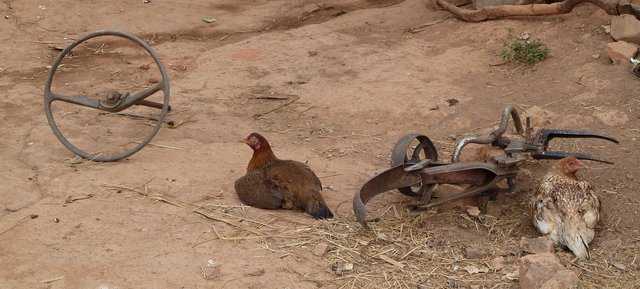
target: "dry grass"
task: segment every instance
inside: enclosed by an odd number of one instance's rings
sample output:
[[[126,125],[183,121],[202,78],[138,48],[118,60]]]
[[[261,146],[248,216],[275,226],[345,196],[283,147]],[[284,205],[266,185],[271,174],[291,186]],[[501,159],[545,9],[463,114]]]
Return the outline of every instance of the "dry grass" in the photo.
[[[458,207],[438,208],[420,213],[413,213],[406,209],[406,198],[395,199],[391,196],[374,200],[369,206],[371,216],[378,216],[380,221],[370,223],[372,231],[363,230],[348,211],[328,221],[315,221],[300,213],[300,218],[287,218],[275,212],[267,212],[248,207],[213,203],[199,204],[188,204],[160,194],[150,194],[145,185],[143,190],[119,186],[114,188],[125,189],[150,198],[186,208],[212,222],[213,238],[199,242],[194,247],[217,239],[230,242],[256,241],[264,249],[275,253],[282,258],[290,256],[315,264],[321,270],[333,273],[334,278],[325,279],[303,276],[305,280],[319,285],[342,288],[518,288],[518,259],[521,255],[519,244],[521,237],[533,237],[537,235],[530,225],[526,208],[527,192],[509,196],[502,194],[489,211],[498,217],[486,214],[475,217],[469,215]],[[564,265],[579,276],[583,288],[640,288],[639,264],[640,246],[640,233],[632,228],[618,228],[619,220],[604,217],[591,250],[592,259],[585,261],[574,260],[573,255],[563,250],[556,252]],[[465,258],[466,248],[479,248],[482,253],[478,258]],[[620,236],[633,236],[621,241]],[[620,234],[622,229],[631,231]]]
[[[262,247],[283,257],[291,255],[312,262],[317,262],[313,254],[320,255],[325,262],[317,265],[334,273],[335,279],[307,279],[315,283],[343,288],[518,288],[518,259],[520,255],[519,242],[521,237],[532,237],[524,202],[527,198],[517,197],[506,202],[510,206],[499,219],[489,215],[472,217],[458,209],[434,210],[417,214],[409,212],[401,202],[380,207],[372,212],[380,214],[380,222],[371,223],[372,231],[366,231],[351,217],[338,217],[329,221],[310,221],[306,224],[276,217],[271,219],[274,224],[271,228],[250,226],[262,232],[261,236],[249,235],[237,229],[233,237],[217,235],[219,239],[238,241],[258,238]],[[637,273],[640,238],[622,241],[613,248],[602,247],[602,242],[597,242],[592,251],[592,259],[587,261],[575,261],[570,253],[558,250],[558,255],[567,268],[577,273],[584,288],[639,288],[640,278]],[[484,252],[483,256],[475,259],[465,258],[465,250],[469,247],[478,247]],[[240,218],[254,209],[225,208],[227,216],[236,215]],[[349,264],[353,265],[353,270],[339,271],[344,268]],[[603,227],[610,223],[616,220],[603,220]],[[210,210],[220,210],[220,207],[206,206]],[[327,253],[314,252],[325,247]]]

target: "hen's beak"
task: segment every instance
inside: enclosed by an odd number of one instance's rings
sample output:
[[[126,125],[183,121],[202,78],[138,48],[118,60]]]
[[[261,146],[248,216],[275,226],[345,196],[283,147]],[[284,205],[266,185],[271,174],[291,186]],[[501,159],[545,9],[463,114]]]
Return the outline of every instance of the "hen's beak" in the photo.
[[[577,167],[580,169],[590,169],[590,167],[589,166],[585,164],[585,162],[578,160],[577,163]]]
[[[238,141],[241,143],[248,144],[248,140],[246,138],[244,138]]]

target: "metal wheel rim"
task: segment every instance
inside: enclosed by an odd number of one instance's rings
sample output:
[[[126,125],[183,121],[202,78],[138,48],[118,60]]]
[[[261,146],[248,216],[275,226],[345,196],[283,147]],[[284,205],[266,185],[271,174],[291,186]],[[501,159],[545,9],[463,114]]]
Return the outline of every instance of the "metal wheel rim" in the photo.
[[[431,140],[427,136],[415,133],[413,134],[409,134],[401,138],[394,147],[391,158],[391,165],[392,167],[400,165],[407,165],[409,161],[407,157],[407,151],[412,141],[418,140],[419,144],[411,153],[412,157],[422,149],[426,156],[430,157],[434,161],[438,161],[438,156],[437,151]],[[419,197],[426,201],[430,200],[430,195],[437,185],[433,183],[433,185],[422,186],[416,191],[411,187],[407,187],[398,189],[399,192],[405,195],[413,197]]]
[[[58,55],[50,69],[44,89],[44,107],[48,123],[54,134],[62,144],[76,155],[89,160],[100,162],[105,162],[116,161],[130,156],[141,150],[147,144],[156,136],[163,124],[169,109],[170,90],[169,77],[167,72],[153,48],[141,39],[133,35],[123,32],[102,30],[91,33],[82,37],[71,44],[67,47]],[[107,156],[96,155],[85,152],[67,140],[56,124],[51,108],[51,104],[53,100],[51,96],[51,86],[57,69],[65,57],[73,49],[81,43],[93,38],[101,36],[114,36],[127,39],[137,44],[145,50],[153,59],[161,73],[162,79],[162,89],[164,96],[162,109],[156,125],[148,136],[137,145],[132,148],[121,153]]]

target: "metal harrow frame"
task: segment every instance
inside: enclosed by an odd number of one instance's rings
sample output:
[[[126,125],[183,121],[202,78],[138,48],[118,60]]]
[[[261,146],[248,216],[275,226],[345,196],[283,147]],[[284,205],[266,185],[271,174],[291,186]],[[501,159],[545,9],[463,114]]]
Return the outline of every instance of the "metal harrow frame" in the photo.
[[[390,168],[367,181],[353,199],[353,208],[356,218],[364,227],[368,229],[366,204],[375,196],[395,189],[408,196],[418,199],[420,208],[429,208],[461,198],[497,192],[501,190],[496,184],[506,179],[509,191],[515,191],[515,181],[521,162],[531,159],[560,159],[571,156],[584,160],[589,160],[611,164],[611,162],[593,157],[588,154],[573,152],[553,151],[549,150],[549,141],[555,138],[593,138],[606,140],[617,144],[618,140],[605,135],[587,131],[551,129],[542,128],[535,131],[531,126],[530,118],[526,118],[526,127],[523,127],[519,112],[513,106],[507,106],[503,111],[500,124],[494,131],[485,136],[469,135],[458,139],[454,147],[451,162],[438,161],[438,151],[427,136],[414,133],[402,137],[393,148]],[[504,154],[483,162],[460,162],[459,158],[466,145],[471,143],[490,145],[502,150]],[[443,193],[438,200],[432,201],[432,193],[438,184],[463,185],[463,192]],[[515,136],[505,136],[510,120],[513,120]],[[415,148],[410,146],[416,139],[419,143]],[[425,158],[420,158],[423,151]]]

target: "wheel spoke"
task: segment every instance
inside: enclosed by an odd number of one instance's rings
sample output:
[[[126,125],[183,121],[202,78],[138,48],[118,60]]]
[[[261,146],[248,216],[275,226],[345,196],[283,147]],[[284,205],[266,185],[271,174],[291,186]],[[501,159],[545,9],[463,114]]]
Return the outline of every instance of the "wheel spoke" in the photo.
[[[152,105],[141,104],[144,103],[151,103],[143,100],[146,98],[163,89],[163,87],[162,83],[159,83],[155,85],[133,94],[128,96],[122,106],[125,108],[135,104],[139,104],[148,106]],[[160,109],[162,107],[161,103],[160,105]]]
[[[60,101],[68,103],[80,105],[92,108],[96,108],[96,109],[100,107],[100,103],[98,100],[92,99],[88,97],[83,95],[73,96],[67,96],[53,93],[49,94],[51,95],[50,100],[53,101]]]

